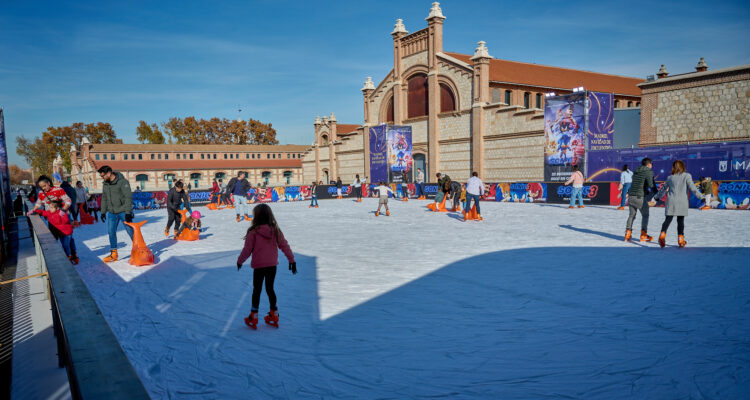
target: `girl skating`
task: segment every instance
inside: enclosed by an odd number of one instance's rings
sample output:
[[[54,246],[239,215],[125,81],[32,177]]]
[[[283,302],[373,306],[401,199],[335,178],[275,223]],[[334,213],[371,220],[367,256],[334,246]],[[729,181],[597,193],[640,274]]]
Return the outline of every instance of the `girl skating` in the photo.
[[[278,327],[279,316],[277,308],[277,299],[274,290],[274,282],[277,270],[278,256],[278,249],[281,248],[289,262],[289,269],[296,275],[296,263],[291,249],[277,223],[270,207],[266,204],[258,204],[253,210],[253,216],[252,223],[246,234],[244,247],[237,261],[238,272],[246,260],[252,256],[251,265],[253,272],[253,281],[252,304],[250,315],[244,318],[244,322],[253,329],[257,329],[258,318],[257,317],[261,293],[264,280],[267,295],[269,300],[270,312],[263,318],[267,324]]]
[[[660,199],[667,191],[667,197],[665,209],[666,218],[662,226],[660,235],[658,240],[661,247],[664,248],[666,244],[666,233],[672,221],[673,217],[677,216],[678,232],[678,244],[680,248],[685,247],[686,243],[684,239],[684,218],[687,216],[689,207],[689,199],[688,190],[700,199],[702,195],[693,182],[691,174],[686,172],[684,163],[680,160],[676,160],[673,164],[671,174],[665,183],[657,193],[655,198]]]

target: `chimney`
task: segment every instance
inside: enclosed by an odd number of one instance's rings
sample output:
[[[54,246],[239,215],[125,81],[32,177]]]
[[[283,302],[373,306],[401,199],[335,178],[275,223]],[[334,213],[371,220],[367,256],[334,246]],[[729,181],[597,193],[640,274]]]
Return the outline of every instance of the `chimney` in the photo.
[[[668,75],[669,74],[663,63],[656,75],[658,79],[666,78]]]
[[[701,57],[698,63],[695,68],[696,70],[696,72],[703,72],[707,71],[708,67],[703,57]]]

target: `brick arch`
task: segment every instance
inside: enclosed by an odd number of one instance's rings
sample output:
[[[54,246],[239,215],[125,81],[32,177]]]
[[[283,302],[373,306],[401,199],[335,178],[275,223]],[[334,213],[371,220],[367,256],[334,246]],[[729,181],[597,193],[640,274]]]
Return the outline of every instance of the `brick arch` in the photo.
[[[321,130],[321,132],[319,132],[318,139],[318,144],[320,145],[327,146],[331,141],[330,132]],[[322,139],[324,135],[327,138],[325,144]]]
[[[402,74],[403,78],[403,80],[402,84],[405,84],[409,79],[415,75],[420,74],[425,74],[425,75],[429,74],[429,70],[427,66],[425,65],[414,65],[408,69]]]
[[[460,94],[457,86],[455,82],[449,77],[442,75],[438,75],[438,85],[444,85],[448,87],[452,93],[454,101],[455,107],[456,112],[461,110],[461,103]],[[441,100],[441,106],[442,104],[442,98]]]
[[[388,122],[392,122],[394,118],[388,119],[390,111],[390,117],[394,117],[393,111],[395,110],[395,106],[393,102],[394,98],[394,94],[393,89],[389,89],[380,105],[380,108],[378,112],[378,123]]]

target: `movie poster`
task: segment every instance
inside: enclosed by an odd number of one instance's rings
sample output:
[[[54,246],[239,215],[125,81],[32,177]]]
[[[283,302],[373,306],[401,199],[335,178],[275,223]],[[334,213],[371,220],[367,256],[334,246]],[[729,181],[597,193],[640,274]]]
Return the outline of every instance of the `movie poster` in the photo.
[[[578,165],[582,173],[585,173],[586,96],[585,91],[568,95],[547,98],[545,105],[545,114],[544,180],[553,182],[566,181],[572,173],[572,165]]]
[[[379,126],[371,127],[369,132],[370,170],[369,180],[374,183],[383,181],[384,182],[388,181],[388,170],[387,155],[388,151],[387,147],[386,130],[387,129],[386,125],[381,125]]]
[[[389,182],[394,183],[401,183],[403,180],[403,171],[411,175],[413,162],[412,155],[412,134],[410,126],[387,126],[387,133],[388,161]]]
[[[614,123],[613,94],[609,93],[589,92],[588,96],[589,100],[588,104],[589,108],[588,113],[588,124],[587,126],[588,134],[587,138],[588,142],[588,151],[607,150],[613,148],[614,132]]]

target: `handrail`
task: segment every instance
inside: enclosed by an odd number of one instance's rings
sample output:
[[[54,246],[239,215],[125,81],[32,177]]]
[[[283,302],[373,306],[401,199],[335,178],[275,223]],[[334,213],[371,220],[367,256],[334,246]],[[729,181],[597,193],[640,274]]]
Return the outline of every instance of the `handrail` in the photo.
[[[69,261],[61,246],[38,215],[33,215],[28,218],[33,234],[37,255],[43,270],[47,270],[54,332],[57,339],[59,367],[66,367],[72,397],[76,399],[149,399],[149,395],[83,281]]]

